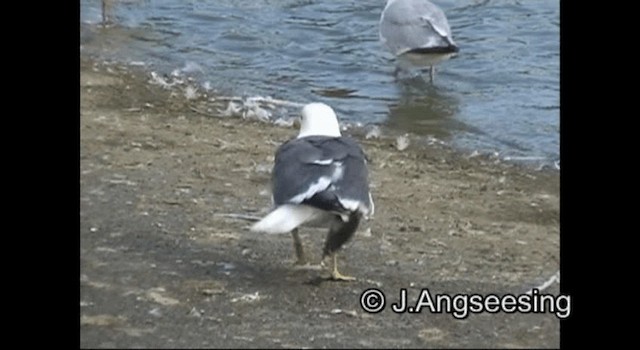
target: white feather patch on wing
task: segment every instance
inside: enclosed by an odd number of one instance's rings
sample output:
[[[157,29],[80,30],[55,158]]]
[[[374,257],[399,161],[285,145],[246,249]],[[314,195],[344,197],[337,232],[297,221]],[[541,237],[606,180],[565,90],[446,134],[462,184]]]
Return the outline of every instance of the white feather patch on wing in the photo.
[[[277,208],[262,219],[252,226],[250,230],[254,232],[264,232],[270,234],[278,234],[290,232],[297,227],[307,222],[314,220],[324,213],[321,210],[307,205],[298,205],[286,204]]]
[[[326,177],[320,177],[316,182],[312,183],[306,191],[295,196],[290,199],[289,202],[300,203],[306,199],[310,198],[317,193],[326,189],[331,185],[331,179]]]
[[[343,178],[344,170],[343,163],[341,162],[336,162],[335,164],[336,166],[331,178],[332,182],[334,182],[338,181]]]
[[[351,211],[355,211],[358,210],[358,209],[362,203],[359,201],[351,199],[347,199],[339,198],[339,200],[342,206],[346,209]]]
[[[328,165],[330,164],[335,160],[331,159],[327,159],[325,160],[317,160],[312,162],[313,164],[324,165]]]
[[[346,209],[350,211],[357,211],[361,212],[364,216],[368,217],[368,216],[373,214],[373,205],[369,208],[362,202],[357,200],[351,199],[338,198],[342,206]],[[372,202],[372,200],[370,204],[374,204]]]

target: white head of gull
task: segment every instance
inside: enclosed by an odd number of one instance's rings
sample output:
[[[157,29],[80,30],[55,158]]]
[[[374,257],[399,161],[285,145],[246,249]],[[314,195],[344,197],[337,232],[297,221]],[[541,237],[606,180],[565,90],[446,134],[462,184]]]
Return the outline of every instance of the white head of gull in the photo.
[[[336,114],[331,107],[323,103],[309,103],[303,107],[301,115],[300,130],[298,136],[300,138],[310,136],[317,136],[340,137],[341,133]]]

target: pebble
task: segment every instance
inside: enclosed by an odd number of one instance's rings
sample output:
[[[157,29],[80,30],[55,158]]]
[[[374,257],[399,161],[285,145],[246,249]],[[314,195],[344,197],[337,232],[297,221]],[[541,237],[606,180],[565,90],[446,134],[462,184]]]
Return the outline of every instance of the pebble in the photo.
[[[398,151],[402,151],[408,148],[410,142],[407,134],[400,136],[396,139],[396,148]]]

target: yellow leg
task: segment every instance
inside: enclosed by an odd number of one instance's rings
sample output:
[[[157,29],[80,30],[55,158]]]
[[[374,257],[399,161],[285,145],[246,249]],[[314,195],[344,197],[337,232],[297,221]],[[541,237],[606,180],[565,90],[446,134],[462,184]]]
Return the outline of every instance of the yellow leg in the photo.
[[[291,232],[293,237],[294,243],[294,247],[296,255],[296,259],[297,259],[294,265],[306,265],[308,262],[306,258],[301,240],[299,236],[298,229],[296,228]]]
[[[341,281],[352,281],[356,279],[355,277],[342,275],[338,270],[337,265],[337,254],[338,253],[334,252],[330,255],[332,255],[333,267],[332,265],[331,272],[331,279]]]
[[[293,238],[293,243],[296,255],[296,260],[294,263],[294,269],[299,270],[320,270],[323,268],[319,265],[314,265],[309,262],[304,251],[302,243],[298,231],[298,229],[294,229],[291,233]]]

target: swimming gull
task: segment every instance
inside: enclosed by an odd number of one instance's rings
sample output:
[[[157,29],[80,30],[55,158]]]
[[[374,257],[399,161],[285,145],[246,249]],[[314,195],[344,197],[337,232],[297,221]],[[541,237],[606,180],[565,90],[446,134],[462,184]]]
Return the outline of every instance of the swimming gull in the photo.
[[[379,36],[381,41],[391,53],[398,57],[403,65],[424,66],[430,67],[430,81],[433,82],[435,65],[454,56],[459,50],[451,35],[451,30],[444,12],[429,0],[388,0],[386,5],[381,15],[379,26]]]
[[[368,171],[364,152],[354,139],[342,136],[336,115],[332,108],[322,103],[309,103],[302,108],[300,129],[297,137],[284,143],[277,149],[271,178],[272,198],[275,209],[251,227],[252,231],[275,234],[291,232],[297,258],[296,265],[308,265],[297,229],[302,225],[322,224],[329,227],[323,250],[322,261],[328,256],[332,259],[331,277],[336,280],[353,280],[353,277],[342,275],[337,269],[337,250],[354,235],[362,218],[367,218],[374,214],[374,204],[369,190]]]

